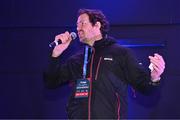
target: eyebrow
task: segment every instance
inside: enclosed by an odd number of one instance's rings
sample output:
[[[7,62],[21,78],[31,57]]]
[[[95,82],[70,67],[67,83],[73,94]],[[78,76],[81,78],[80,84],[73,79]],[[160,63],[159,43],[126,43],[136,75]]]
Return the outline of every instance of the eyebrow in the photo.
[[[85,20],[83,21],[76,22],[76,24],[81,23],[88,23],[90,21]]]

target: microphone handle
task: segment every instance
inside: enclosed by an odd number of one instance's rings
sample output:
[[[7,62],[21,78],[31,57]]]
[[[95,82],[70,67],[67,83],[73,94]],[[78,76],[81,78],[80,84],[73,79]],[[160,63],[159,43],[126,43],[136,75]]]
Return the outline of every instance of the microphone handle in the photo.
[[[63,43],[62,42],[61,40],[56,40],[54,41],[53,42],[49,44],[49,47],[53,48],[58,45]]]

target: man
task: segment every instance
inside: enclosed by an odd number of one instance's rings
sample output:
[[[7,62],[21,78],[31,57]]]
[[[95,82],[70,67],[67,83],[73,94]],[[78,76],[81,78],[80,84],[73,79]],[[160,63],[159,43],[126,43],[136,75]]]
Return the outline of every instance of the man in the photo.
[[[157,86],[160,80],[160,76],[163,72],[165,67],[165,63],[162,57],[158,54],[154,54],[154,56],[149,56],[149,58],[153,68],[150,73],[146,73],[138,63],[134,59],[130,53],[128,49],[123,47],[118,44],[112,39],[107,36],[108,28],[108,23],[105,17],[102,12],[98,10],[80,9],[77,22],[77,30],[80,42],[84,43],[84,52],[79,53],[73,56],[63,65],[58,63],[58,59],[60,58],[62,53],[67,49],[71,41],[70,33],[66,32],[56,36],[54,40],[61,40],[62,44],[58,45],[53,49],[51,57],[51,61],[47,70],[44,75],[46,85],[50,87],[59,85],[63,83],[70,82],[74,82],[73,91],[68,104],[67,109],[68,114],[68,118],[83,119],[115,119],[126,118],[127,112],[127,88],[128,84],[132,85],[136,89],[144,93],[147,93]]]

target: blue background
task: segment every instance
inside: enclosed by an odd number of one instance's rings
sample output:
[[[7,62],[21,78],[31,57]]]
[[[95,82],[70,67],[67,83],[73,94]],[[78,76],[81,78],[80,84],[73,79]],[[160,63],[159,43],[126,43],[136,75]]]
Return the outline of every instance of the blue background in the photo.
[[[166,63],[166,69],[162,77],[161,85],[154,95],[144,96],[137,92],[135,97],[130,87],[129,91],[129,118],[180,118],[180,93],[179,95],[180,87],[180,53],[179,55],[180,47],[180,0],[151,0],[147,1],[141,0],[121,0],[101,1],[93,0],[89,1],[83,0],[74,1],[70,0],[31,0],[27,1],[21,0],[2,0],[0,3],[0,79],[0,118],[66,118],[65,106],[70,92],[70,85],[65,85],[53,90],[49,90],[44,87],[42,75],[43,71],[47,65],[49,52],[48,44],[54,40],[55,35],[56,35],[67,30],[72,31],[76,31],[76,26],[77,12],[79,8],[90,8],[102,10],[107,17],[111,24],[110,35],[118,39],[119,43],[133,49],[139,60],[141,62],[147,67],[149,63],[148,59],[148,55],[152,55],[157,52],[164,56]],[[74,53],[74,51],[78,50],[79,44],[78,40],[75,40],[71,47],[66,52],[64,59]]]

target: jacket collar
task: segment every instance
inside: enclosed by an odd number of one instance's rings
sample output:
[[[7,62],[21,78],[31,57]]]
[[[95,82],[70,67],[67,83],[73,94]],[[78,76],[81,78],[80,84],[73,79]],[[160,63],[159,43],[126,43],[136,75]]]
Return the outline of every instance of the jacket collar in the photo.
[[[116,43],[116,41],[112,38],[108,37],[106,38],[102,38],[101,40],[95,41],[94,45],[93,46],[95,49],[103,47]]]
[[[101,48],[106,46],[111,45],[115,43],[117,43],[115,39],[111,37],[107,36],[109,37],[103,38],[101,40],[95,41],[93,46],[89,46],[89,45],[84,43],[80,43],[82,46],[87,45],[90,47],[92,47],[96,49]]]

